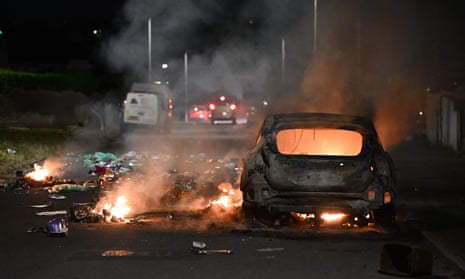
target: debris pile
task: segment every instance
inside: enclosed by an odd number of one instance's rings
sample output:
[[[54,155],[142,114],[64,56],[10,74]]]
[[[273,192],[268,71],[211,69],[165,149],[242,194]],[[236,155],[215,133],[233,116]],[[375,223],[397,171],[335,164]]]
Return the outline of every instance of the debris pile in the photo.
[[[97,152],[80,156],[69,154],[59,160],[55,159],[52,165],[47,159],[41,164],[35,164],[33,169],[21,170],[16,173],[16,188],[26,189],[33,188],[47,190],[49,199],[58,200],[65,200],[68,192],[88,192],[95,197],[91,202],[73,203],[68,209],[54,208],[53,202],[31,205],[30,207],[43,209],[44,211],[36,212],[36,216],[56,216],[70,222],[83,223],[117,222],[126,223],[140,223],[142,214],[161,212],[167,216],[166,220],[170,221],[181,212],[186,213],[208,214],[212,209],[218,209],[226,215],[230,209],[235,210],[241,205],[242,197],[238,188],[238,179],[240,175],[239,160],[235,159],[211,159],[205,153],[191,154],[184,159],[166,154],[141,154],[134,151],[130,151],[119,156],[109,153]],[[71,173],[77,176],[71,179],[65,177]]]

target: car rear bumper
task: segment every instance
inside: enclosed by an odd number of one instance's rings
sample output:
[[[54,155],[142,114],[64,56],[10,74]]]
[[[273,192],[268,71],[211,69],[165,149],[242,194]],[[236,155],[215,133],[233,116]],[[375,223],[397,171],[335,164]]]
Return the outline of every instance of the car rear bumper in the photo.
[[[271,213],[308,212],[318,212],[324,210],[342,211],[356,213],[365,213],[383,206],[386,201],[384,200],[385,193],[381,191],[371,188],[364,192],[358,193],[336,192],[293,192],[274,194],[270,194],[265,191],[256,193],[252,196],[245,194],[243,202],[248,206],[258,208],[262,208]]]

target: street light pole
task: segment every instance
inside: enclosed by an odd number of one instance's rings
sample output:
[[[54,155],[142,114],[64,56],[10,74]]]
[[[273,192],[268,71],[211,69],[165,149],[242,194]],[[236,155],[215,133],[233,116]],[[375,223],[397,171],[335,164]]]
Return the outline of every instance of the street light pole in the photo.
[[[313,58],[314,60],[316,56],[317,46],[317,30],[318,32],[317,25],[317,20],[318,0],[313,0],[314,7],[313,12],[313,16],[314,20],[313,25]]]
[[[149,18],[148,21],[148,83],[151,83],[152,81],[152,50],[151,33],[151,18]]]
[[[283,37],[281,44],[281,51],[282,55],[281,64],[282,69],[281,84],[283,90],[285,86],[286,73],[285,75],[286,68],[285,70],[286,56],[286,43],[284,38]]]
[[[184,107],[185,115],[185,123],[189,122],[188,121],[188,56],[187,52],[185,52],[184,57],[184,66],[185,84],[185,98],[184,103],[185,103]]]

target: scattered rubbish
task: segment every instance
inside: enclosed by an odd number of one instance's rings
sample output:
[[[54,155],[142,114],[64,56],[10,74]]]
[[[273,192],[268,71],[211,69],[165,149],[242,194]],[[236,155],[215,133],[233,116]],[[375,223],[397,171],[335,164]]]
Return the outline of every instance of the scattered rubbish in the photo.
[[[30,208],[42,208],[53,207],[53,203],[51,202],[44,204],[39,204],[29,205]]]
[[[193,241],[192,246],[195,249],[203,249],[207,247],[205,246],[207,246],[205,242],[195,241]]]
[[[258,249],[255,251],[260,252],[269,252],[284,251],[284,248],[260,248],[262,249]]]
[[[94,154],[90,154],[84,155],[83,159],[83,163],[85,167],[91,167],[99,163],[108,163],[112,161],[116,161],[118,159],[115,155],[111,153],[95,152]]]
[[[8,154],[12,155],[16,155],[17,151],[16,153],[16,150],[8,148],[6,149],[8,150],[6,150]]]
[[[45,227],[32,227],[34,228],[30,228],[26,231],[29,233],[44,232],[46,232],[46,231]]]
[[[53,194],[49,195],[49,198],[52,199],[61,200],[66,198],[66,196],[62,195]]]
[[[101,253],[100,254],[101,257],[110,257],[108,258],[115,257],[113,258],[122,257],[135,257],[139,258],[150,257],[167,257],[172,256],[172,252],[169,250],[133,250],[117,249],[113,249],[111,250],[106,250]]]
[[[70,221],[77,222],[82,222],[91,223],[102,222],[103,220],[103,216],[95,212],[95,207],[93,204],[89,203],[80,203],[78,204],[73,204],[69,211],[70,217]]]
[[[220,254],[230,255],[232,254],[232,250],[230,249],[202,249],[197,251],[197,253],[201,255],[205,255]]]
[[[126,223],[129,224],[143,224],[144,222],[145,217],[143,216],[139,216],[128,220],[127,221]]]
[[[67,235],[69,230],[68,226],[68,222],[65,219],[61,218],[56,218],[47,222],[46,227],[46,231],[49,236],[65,236]]]
[[[66,215],[68,213],[67,210],[58,210],[54,211],[47,211],[37,212],[36,215],[39,216],[45,216],[62,215]]]
[[[204,249],[208,246],[207,245],[205,242],[199,241],[193,241],[192,243],[192,247],[195,253],[202,255],[222,254],[224,254],[228,255],[232,254],[232,250],[230,249]]]
[[[125,250],[105,250],[101,255],[101,256],[106,257],[122,257],[134,255],[134,253],[133,251]]]
[[[60,184],[50,187],[48,190],[49,193],[53,193],[72,192],[82,192],[87,191],[88,187],[84,185],[74,184]]]

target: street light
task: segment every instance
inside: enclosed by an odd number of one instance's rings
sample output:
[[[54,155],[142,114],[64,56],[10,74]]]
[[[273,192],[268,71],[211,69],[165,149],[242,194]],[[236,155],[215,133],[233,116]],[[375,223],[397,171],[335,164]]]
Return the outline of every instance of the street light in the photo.
[[[184,70],[185,82],[184,87],[185,85],[184,92],[185,93],[184,100],[184,107],[185,119],[185,123],[189,122],[188,121],[188,55],[187,50],[184,54]]]
[[[316,56],[317,44],[317,15],[318,3],[317,5],[318,0],[314,0],[313,2],[314,6],[314,10],[313,11],[314,15],[313,30],[313,58],[314,60]]]
[[[149,18],[148,21],[148,31],[147,29],[148,35],[148,83],[151,83],[152,79],[152,51],[151,32],[151,18]]]

